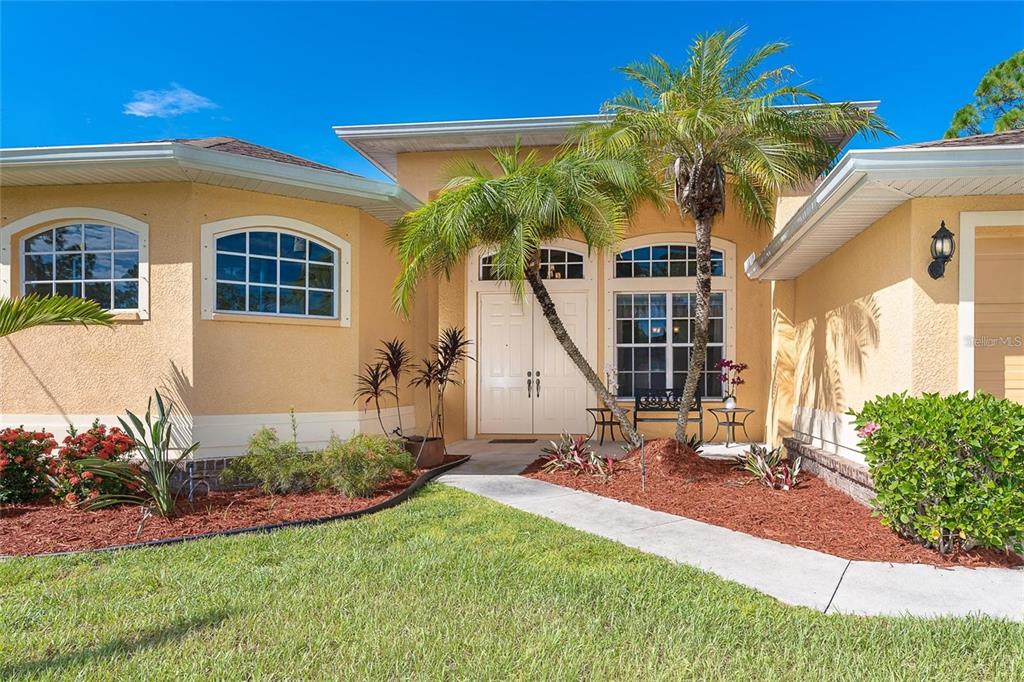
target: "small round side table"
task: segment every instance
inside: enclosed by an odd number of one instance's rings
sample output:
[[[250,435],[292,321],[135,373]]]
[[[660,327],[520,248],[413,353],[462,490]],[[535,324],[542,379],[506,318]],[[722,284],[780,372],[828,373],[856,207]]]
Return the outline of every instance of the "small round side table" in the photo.
[[[615,428],[619,428],[621,433],[621,428],[611,409],[604,407],[585,408],[594,420],[594,426],[590,435],[588,438],[592,438],[597,431],[600,426],[600,446],[604,443],[606,428],[610,434],[611,441],[615,442]]]
[[[713,441],[721,427],[725,427],[726,431],[726,438],[725,445],[738,444],[735,435],[736,427],[741,427],[746,438],[749,442],[750,438],[746,430],[745,423],[750,415],[754,413],[753,409],[737,407],[735,408],[725,408],[717,407],[707,410],[715,416],[716,420],[716,429],[714,434],[711,439]]]

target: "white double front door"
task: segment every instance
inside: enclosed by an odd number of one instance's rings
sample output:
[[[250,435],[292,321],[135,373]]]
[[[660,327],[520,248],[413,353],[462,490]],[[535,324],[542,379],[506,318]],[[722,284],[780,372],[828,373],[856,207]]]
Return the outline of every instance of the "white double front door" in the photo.
[[[586,380],[560,345],[532,295],[527,294],[521,304],[509,292],[480,292],[478,322],[478,431],[482,433],[505,434],[555,434],[565,431],[578,434],[590,432],[590,420],[586,412],[590,392]],[[586,354],[589,325],[586,292],[551,292],[558,314],[573,341]]]

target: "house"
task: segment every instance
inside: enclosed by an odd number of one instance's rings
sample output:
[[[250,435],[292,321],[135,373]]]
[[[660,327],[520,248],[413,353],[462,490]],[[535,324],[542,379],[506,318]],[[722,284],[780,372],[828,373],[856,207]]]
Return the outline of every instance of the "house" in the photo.
[[[462,155],[486,161],[486,149],[514,143],[552,151],[580,121],[601,121],[599,116],[555,117],[335,127],[335,132],[396,183],[375,182],[231,138],[65,148],[4,149],[0,155],[0,295],[53,289],[110,300],[120,319],[112,330],[53,327],[23,333],[0,344],[0,422],[62,428],[142,407],[155,386],[169,392],[182,407],[182,422],[202,444],[200,457],[214,459],[240,453],[249,434],[262,424],[287,429],[294,408],[300,440],[312,443],[374,427],[375,417],[353,402],[355,376],[382,338],[403,337],[419,357],[445,326],[465,327],[475,342],[464,385],[449,391],[445,414],[449,440],[591,431],[586,409],[597,402],[528,297],[521,305],[491,273],[488,252],[476,251],[451,277],[427,282],[419,289],[410,320],[390,311],[390,287],[398,267],[384,240],[388,223],[438,192],[447,162]],[[722,397],[714,361],[726,357],[749,364],[737,401],[755,412],[746,425],[749,440],[776,442],[793,435],[792,446],[822,452],[822,466],[857,465],[860,457],[845,412],[880,392],[985,389],[1015,397],[1020,389],[1020,345],[963,346],[962,339],[1021,335],[1017,258],[1024,258],[1024,140],[1017,133],[847,154],[822,182],[780,196],[774,235],[752,225],[731,208],[715,225],[711,345],[702,390],[710,406]],[[692,223],[648,207],[636,214],[625,239],[614,252],[594,253],[573,239],[550,243],[542,255],[543,272],[566,326],[599,374],[607,375],[625,400],[638,388],[680,385],[686,362],[695,274]],[[930,238],[943,220],[955,236],[956,252],[940,279],[928,276]],[[427,421],[425,396],[404,391],[401,408],[406,423]],[[643,429],[650,435],[668,434],[671,425]],[[706,434],[715,434],[716,420],[707,414]],[[386,409],[389,428],[398,415]]]

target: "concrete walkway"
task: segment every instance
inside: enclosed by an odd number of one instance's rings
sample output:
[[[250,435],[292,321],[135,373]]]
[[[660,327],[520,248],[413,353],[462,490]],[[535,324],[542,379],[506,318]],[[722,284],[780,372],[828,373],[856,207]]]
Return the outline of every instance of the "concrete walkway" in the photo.
[[[984,615],[1024,622],[1024,570],[992,568],[939,568],[930,566],[845,560],[834,556],[765,539],[600,496],[517,475],[534,460],[543,444],[492,444],[480,441],[464,441],[448,448],[454,453],[474,455],[472,460],[436,480],[443,483],[676,562],[691,565],[771,595],[784,603],[809,607],[828,613],[895,616],[908,615],[927,617]]]

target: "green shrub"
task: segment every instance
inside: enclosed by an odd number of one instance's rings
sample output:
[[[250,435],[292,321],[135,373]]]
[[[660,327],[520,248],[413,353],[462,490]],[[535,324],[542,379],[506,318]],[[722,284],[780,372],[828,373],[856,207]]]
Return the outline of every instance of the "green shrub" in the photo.
[[[942,397],[933,393],[911,398],[902,393],[876,398],[853,415],[862,439],[861,444],[877,493],[875,504],[884,523],[900,533],[946,553],[975,546],[1024,550],[1024,406],[980,392],[973,399],[964,393]]]
[[[379,486],[391,476],[393,471],[398,470],[408,474],[413,471],[413,461],[411,456],[398,442],[381,436],[357,435],[345,442],[333,436],[321,457],[321,485],[334,489],[349,497],[371,497]]]
[[[264,427],[254,433],[250,440],[246,454],[231,461],[222,472],[222,480],[228,484],[254,482],[267,493],[284,494],[312,489],[316,483],[317,453],[302,450],[294,439],[281,441],[275,429]]]

